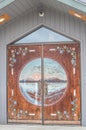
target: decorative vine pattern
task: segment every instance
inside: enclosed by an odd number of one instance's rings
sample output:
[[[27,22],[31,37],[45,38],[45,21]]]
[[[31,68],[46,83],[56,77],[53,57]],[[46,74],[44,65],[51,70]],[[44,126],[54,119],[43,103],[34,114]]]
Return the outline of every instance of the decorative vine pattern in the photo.
[[[29,51],[30,50],[26,47],[20,47],[20,49],[19,47],[17,51],[17,49],[12,49],[11,52],[11,56],[9,60],[10,60],[9,66],[12,68],[14,68],[14,66],[16,62],[16,57],[17,55],[21,55],[25,56]],[[66,45],[62,47],[57,46],[57,52],[58,50],[60,54],[64,54],[62,53],[66,52],[72,56],[71,63],[73,66],[74,68],[76,65],[76,52],[74,46],[73,48],[69,47],[67,47]]]
[[[16,56],[21,55],[25,56],[29,51],[30,50],[26,47],[20,47],[20,49],[19,47],[17,51],[17,49],[12,49],[11,52],[11,56],[9,60],[9,66],[12,68],[10,69],[14,69],[14,66],[17,61],[16,58]],[[16,107],[17,105],[18,104],[16,100],[12,99],[14,98],[12,96],[9,100],[10,104],[11,115],[12,115],[19,118],[23,116],[29,116],[29,111],[25,110],[25,111],[21,109],[19,110],[18,111]],[[68,47],[65,45],[62,47],[57,46],[56,51],[57,51],[61,54],[65,53],[65,52],[71,55],[71,63],[75,69],[76,63],[76,52],[74,47],[72,48],[73,47]],[[66,111],[60,112],[62,111],[57,111],[56,115],[60,121],[61,120],[64,119],[64,118],[68,120],[70,119],[69,113],[65,110]],[[72,105],[71,111],[73,116],[76,116],[75,113],[77,110],[78,105],[77,104],[77,100],[79,100],[75,97],[73,101],[71,101],[71,105]]]
[[[11,50],[11,56],[9,60],[10,62],[9,66],[12,68],[14,68],[14,64],[16,63],[16,57],[17,55],[21,55],[25,56],[29,51],[30,50],[26,47],[22,48],[20,47],[17,51],[17,49],[12,50],[14,49]]]
[[[10,104],[11,115],[14,116],[16,117],[14,118],[18,117],[16,118],[21,118],[23,116],[28,117],[26,116],[30,116],[29,111],[25,110],[25,111],[21,109],[18,109],[17,111],[17,105],[18,105],[17,101],[13,99],[13,98],[12,96],[9,100]],[[60,120],[67,119],[65,120],[70,120],[70,118],[71,118],[69,113],[65,110],[63,112],[59,111],[57,111],[55,116],[57,116],[57,119]],[[77,102],[78,98],[75,98],[72,102],[71,100],[72,109],[71,107],[72,117],[76,117],[77,115],[76,114],[77,108],[78,106],[76,102]],[[34,116],[34,115],[33,114],[33,116]]]
[[[57,52],[58,50],[60,54],[64,54],[62,53],[66,52],[72,56],[71,63],[73,66],[74,68],[76,65],[76,52],[74,46],[73,48],[69,47],[67,47],[66,45],[62,47],[57,46]]]
[[[10,104],[10,106],[9,106],[11,111],[11,115],[16,117],[15,118],[17,117],[18,118],[19,118],[23,116],[29,116],[29,112],[26,110],[25,111],[21,109],[18,109],[17,111],[17,105],[18,105],[17,101],[13,99],[13,98],[12,96],[9,100]]]

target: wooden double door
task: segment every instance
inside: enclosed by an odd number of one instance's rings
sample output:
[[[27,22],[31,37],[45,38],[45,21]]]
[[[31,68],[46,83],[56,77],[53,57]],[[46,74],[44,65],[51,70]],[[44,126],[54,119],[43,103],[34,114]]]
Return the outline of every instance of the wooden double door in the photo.
[[[64,44],[60,44],[28,45],[9,45],[7,49],[8,49],[8,60],[7,75],[8,97],[8,122],[23,123],[52,124],[80,124],[80,48],[78,43],[69,43],[66,44],[62,43]]]

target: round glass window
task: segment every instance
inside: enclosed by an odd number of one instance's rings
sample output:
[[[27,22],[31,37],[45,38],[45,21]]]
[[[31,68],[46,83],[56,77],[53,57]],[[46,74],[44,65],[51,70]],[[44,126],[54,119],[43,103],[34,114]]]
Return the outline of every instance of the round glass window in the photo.
[[[67,76],[65,71],[63,67],[56,61],[52,59],[46,58],[43,59],[44,63],[42,68],[41,65],[41,58],[39,58],[34,60],[33,60],[25,65],[22,70],[20,74],[19,81],[19,85],[20,91],[25,99],[32,104],[41,106],[42,104],[42,90],[44,90],[44,106],[47,106],[52,105],[56,103],[62,99],[67,89]]]

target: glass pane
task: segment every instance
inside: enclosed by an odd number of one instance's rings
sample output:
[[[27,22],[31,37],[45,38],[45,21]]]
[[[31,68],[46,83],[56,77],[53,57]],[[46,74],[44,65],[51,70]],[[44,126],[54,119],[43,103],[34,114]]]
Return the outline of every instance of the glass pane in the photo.
[[[65,82],[61,82],[55,81],[56,82],[51,81],[53,82],[45,82],[45,89],[44,93],[45,99],[44,97],[45,101],[44,99],[45,103],[44,105],[47,106],[52,105],[60,101],[63,97],[65,93],[67,85],[67,84],[66,80]]]
[[[33,83],[35,82],[29,83],[32,81],[25,81],[25,83],[21,81],[20,82],[19,84],[21,92],[23,96],[26,100],[32,104],[37,105],[41,105],[42,101],[41,100],[41,93],[40,88],[41,82],[37,82]]]
[[[60,101],[63,97],[67,88],[67,77],[66,73],[64,69],[58,62],[53,60],[49,58],[44,58],[44,83],[45,81],[44,86],[44,97],[45,95],[44,100],[44,106],[49,106],[54,104]]]
[[[41,28],[33,32],[20,40],[15,43],[16,44],[30,43],[34,42],[32,43],[37,42],[52,42],[65,41],[73,41],[73,40],[62,35],[52,31],[53,30],[48,29],[44,27],[41,27]]]
[[[39,58],[34,60],[33,60],[26,65],[21,72],[20,76],[19,81],[20,90],[23,96],[26,100],[32,104],[36,105],[41,106],[42,103],[41,98],[41,58]]]

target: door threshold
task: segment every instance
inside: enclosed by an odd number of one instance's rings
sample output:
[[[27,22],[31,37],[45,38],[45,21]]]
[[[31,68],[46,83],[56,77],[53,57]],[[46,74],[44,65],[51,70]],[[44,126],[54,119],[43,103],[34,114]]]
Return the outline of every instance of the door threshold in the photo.
[[[49,120],[45,120],[44,123],[44,125],[49,125],[47,124],[52,125],[50,124],[57,125],[80,125],[81,124],[80,121],[59,121]],[[25,124],[30,124],[28,123],[33,124],[42,124],[42,121],[40,120],[13,120],[9,119],[8,122],[9,123],[18,123],[22,124],[20,123]]]
[[[44,124],[49,124],[62,125],[80,125],[80,121],[59,121],[47,120],[49,121],[44,121]]]

